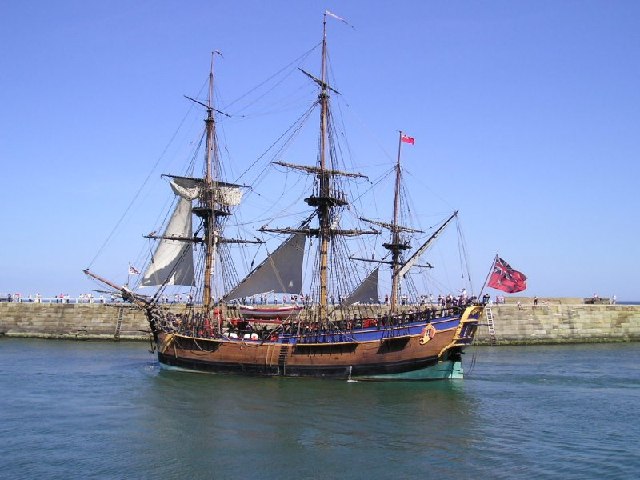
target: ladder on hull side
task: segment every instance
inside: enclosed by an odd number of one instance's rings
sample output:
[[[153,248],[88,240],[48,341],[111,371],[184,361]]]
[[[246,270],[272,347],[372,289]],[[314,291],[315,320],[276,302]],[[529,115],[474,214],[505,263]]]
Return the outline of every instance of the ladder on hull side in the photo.
[[[495,346],[497,343],[495,332],[494,317],[491,308],[491,306],[487,304],[484,309],[487,322],[489,337],[490,345]]]
[[[120,339],[121,328],[124,314],[124,308],[120,306],[119,310],[116,325],[114,336],[114,340],[119,341]]]
[[[269,346],[265,359],[267,369],[275,367],[277,368],[277,375],[285,376],[286,372],[286,361],[290,348],[289,344],[285,343],[275,343]]]
[[[279,373],[283,376],[286,375],[286,360],[289,350],[289,345],[287,344],[281,344],[280,349],[278,360],[278,369]]]

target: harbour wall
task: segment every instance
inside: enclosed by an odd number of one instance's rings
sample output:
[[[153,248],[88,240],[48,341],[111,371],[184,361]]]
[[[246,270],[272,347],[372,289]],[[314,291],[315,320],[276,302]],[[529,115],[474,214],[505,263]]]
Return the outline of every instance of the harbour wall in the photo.
[[[587,305],[579,302],[583,299],[540,299],[536,306],[529,299],[517,300],[510,298],[508,303],[491,305],[495,329],[495,338],[498,345],[516,345],[539,344],[640,341],[640,305],[607,305],[603,304]],[[145,340],[149,338],[149,327],[143,312],[129,304],[77,304],[0,302],[0,336],[71,339],[133,340]],[[477,344],[490,344],[490,339],[486,318],[482,318],[477,337]],[[368,307],[369,312],[384,313],[385,307]],[[170,305],[177,312],[184,311],[184,305]]]
[[[18,337],[69,339],[140,340],[149,338],[149,326],[143,311],[131,305],[121,303],[105,304],[99,303],[85,304],[63,303],[30,303],[2,302],[0,306],[0,335]]]
[[[616,342],[640,341],[640,305],[595,305],[573,304],[546,304],[532,305],[502,304],[490,306],[494,319],[496,345],[517,345]],[[476,342],[480,344],[490,344],[488,326],[479,326]],[[487,324],[486,318],[482,323]]]

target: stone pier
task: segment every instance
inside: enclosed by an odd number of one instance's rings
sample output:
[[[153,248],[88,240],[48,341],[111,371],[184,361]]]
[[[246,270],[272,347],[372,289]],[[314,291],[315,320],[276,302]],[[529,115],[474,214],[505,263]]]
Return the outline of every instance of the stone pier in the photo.
[[[506,304],[491,305],[498,345],[517,345],[571,343],[640,341],[640,305],[628,305],[584,304],[583,299],[539,299],[536,306],[531,298],[512,298]],[[149,336],[149,327],[143,312],[128,304],[77,304],[0,302],[0,336],[79,339],[126,340],[147,340]],[[477,337],[477,344],[489,344],[488,326],[480,325]],[[371,313],[383,313],[384,307],[365,307]],[[176,313],[184,310],[184,305],[170,305]],[[480,323],[486,324],[484,317]]]

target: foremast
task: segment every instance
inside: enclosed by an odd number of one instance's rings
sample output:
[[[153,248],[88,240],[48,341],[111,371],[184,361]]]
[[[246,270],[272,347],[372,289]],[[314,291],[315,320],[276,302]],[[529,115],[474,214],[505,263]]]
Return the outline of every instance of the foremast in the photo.
[[[221,174],[218,143],[217,142],[215,112],[226,114],[216,109],[213,104],[214,84],[214,58],[218,51],[213,51],[211,57],[209,80],[208,99],[206,104],[194,99],[187,97],[191,100],[205,107],[208,115],[205,120],[205,145],[204,178],[202,178],[202,192],[198,197],[198,205],[194,206],[192,210],[194,214],[201,218],[203,223],[203,237],[191,239],[191,241],[202,243],[204,247],[204,268],[202,284],[202,309],[206,318],[211,318],[214,302],[214,288],[215,268],[218,245],[222,243],[261,243],[263,242],[240,239],[230,239],[222,237],[222,218],[231,215],[230,206],[237,204],[233,201],[229,202],[222,191],[228,187],[239,188],[243,186],[225,182],[220,179]]]
[[[206,129],[206,142],[204,192],[202,199],[202,208],[193,212],[202,217],[204,225],[205,267],[203,283],[203,308],[206,318],[210,317],[212,298],[212,283],[215,265],[215,252],[217,245],[216,223],[219,215],[228,215],[228,212],[216,211],[214,196],[214,178],[217,178],[218,162],[218,149],[215,134],[214,110],[212,105],[214,76],[213,71],[215,51],[211,57],[211,64],[209,76],[209,90],[207,106],[207,117],[205,121]]]
[[[223,237],[224,218],[231,215],[231,207],[240,205],[243,185],[222,181],[218,146],[216,138],[216,126],[215,113],[231,116],[213,107],[214,63],[215,50],[212,54],[209,76],[208,99],[206,103],[184,95],[187,99],[206,108],[205,129],[205,151],[202,174],[197,177],[162,174],[170,180],[170,186],[177,200],[161,235],[157,235],[155,231],[143,237],[159,241],[139,284],[146,287],[155,286],[160,287],[152,298],[137,294],[125,287],[121,287],[87,270],[86,274],[119,291],[123,297],[150,312],[156,308],[156,304],[163,289],[169,285],[194,287],[198,285],[198,295],[202,295],[200,311],[204,314],[204,318],[211,319],[217,286],[213,283],[219,244],[256,243],[265,243],[260,240],[249,240]],[[201,260],[199,264],[205,269],[196,277],[194,270],[194,245],[201,245]],[[192,221],[193,214],[200,218],[201,224],[194,235]],[[219,332],[221,318],[217,315]]]

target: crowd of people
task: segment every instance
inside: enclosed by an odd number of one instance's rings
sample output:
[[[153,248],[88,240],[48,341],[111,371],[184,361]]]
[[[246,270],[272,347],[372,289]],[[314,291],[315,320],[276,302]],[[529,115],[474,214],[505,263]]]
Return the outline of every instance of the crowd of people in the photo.
[[[5,295],[0,295],[0,301],[10,302],[35,303],[117,303],[123,301],[121,296],[117,294],[103,294],[83,293],[74,298],[68,294],[61,294],[49,297],[44,297],[38,293],[25,296],[19,293],[10,293]],[[411,298],[406,295],[400,295],[398,303],[404,306],[408,305],[431,306],[435,305],[444,307],[453,305],[462,306],[476,301],[478,297],[468,297],[465,289],[462,289],[459,295],[439,295],[436,299],[432,294]],[[294,305],[309,306],[313,304],[313,300],[309,294],[287,294],[279,295],[263,293],[233,301],[245,305]],[[176,293],[172,295],[161,294],[156,300],[161,304],[194,304],[194,296],[189,293]],[[390,298],[388,294],[381,298],[364,303],[360,302],[358,304],[371,305],[390,305]],[[329,295],[329,301],[331,305],[342,305],[346,299],[341,295]],[[504,303],[504,297],[496,297],[496,303]],[[488,302],[483,296],[483,303]]]

